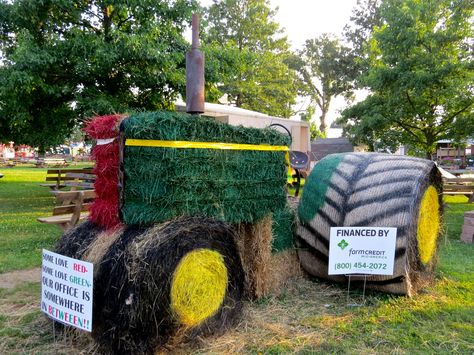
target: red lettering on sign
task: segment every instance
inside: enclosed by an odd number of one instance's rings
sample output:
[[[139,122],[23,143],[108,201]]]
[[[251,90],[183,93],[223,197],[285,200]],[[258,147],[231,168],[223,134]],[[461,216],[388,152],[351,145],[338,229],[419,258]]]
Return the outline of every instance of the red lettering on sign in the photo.
[[[74,271],[81,272],[81,273],[85,273],[87,272],[87,268],[84,266],[80,264],[76,263],[74,263],[73,266]]]

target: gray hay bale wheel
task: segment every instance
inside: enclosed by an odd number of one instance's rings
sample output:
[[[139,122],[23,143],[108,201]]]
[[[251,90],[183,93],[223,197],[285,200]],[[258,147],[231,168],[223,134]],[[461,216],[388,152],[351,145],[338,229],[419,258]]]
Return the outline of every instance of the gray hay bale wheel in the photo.
[[[367,286],[373,289],[400,294],[412,294],[432,278],[437,254],[437,244],[440,228],[442,207],[441,194],[442,181],[438,170],[432,161],[402,156],[370,153],[332,154],[321,160],[314,168],[307,180],[298,209],[300,223],[295,238],[302,267],[311,275],[325,279],[340,282],[346,281],[346,275],[328,275],[328,263],[330,228],[346,226],[397,227],[394,276],[374,275],[367,278]],[[351,282],[364,279],[352,275]]]

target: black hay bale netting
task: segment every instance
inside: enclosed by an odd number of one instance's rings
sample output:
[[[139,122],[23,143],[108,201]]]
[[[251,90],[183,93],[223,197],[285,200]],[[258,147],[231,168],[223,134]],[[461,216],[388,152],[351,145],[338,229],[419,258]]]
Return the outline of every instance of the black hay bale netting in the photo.
[[[82,222],[62,235],[55,247],[55,252],[62,255],[77,259],[81,259],[84,254],[90,245],[104,229],[104,228],[97,225],[89,221]]]
[[[437,257],[437,245],[441,228],[442,200],[442,181],[439,171],[433,162],[415,158],[382,154],[355,153],[329,155],[317,164],[306,181],[298,212],[300,222],[296,235],[296,243],[301,264],[304,269],[314,276],[340,282],[347,282],[347,277],[342,275],[328,275],[328,264],[330,228],[348,226],[367,227],[397,227],[394,272],[392,276],[371,275],[367,277],[367,287],[391,293],[411,295],[424,286],[433,278]],[[351,276],[351,284],[361,281],[365,277]]]
[[[127,224],[147,225],[166,221],[181,215],[199,215],[213,217],[231,223],[252,222],[257,221],[270,213],[284,208],[286,201],[286,152],[282,151],[232,150],[224,150],[203,148],[174,148],[131,146],[124,145],[123,150],[122,174],[121,217],[123,222]],[[270,128],[266,129],[235,127],[208,118],[173,112],[150,112],[130,116],[121,123],[121,132],[123,139],[224,143],[281,146],[289,146],[289,137]]]

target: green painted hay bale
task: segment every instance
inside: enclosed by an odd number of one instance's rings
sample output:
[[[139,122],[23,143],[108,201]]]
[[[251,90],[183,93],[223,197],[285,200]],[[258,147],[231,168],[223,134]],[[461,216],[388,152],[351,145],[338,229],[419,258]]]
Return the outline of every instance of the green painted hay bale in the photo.
[[[294,232],[296,225],[296,213],[287,206],[284,208],[273,213],[272,217],[272,233],[273,237],[272,244],[272,252],[275,253],[290,249],[294,247]]]
[[[441,200],[441,178],[438,170],[432,161],[408,157],[379,154],[367,154],[349,153],[340,155],[330,155],[323,159],[315,166],[306,183],[298,210],[300,224],[297,230],[296,242],[301,263],[304,269],[315,276],[335,281],[347,282],[346,275],[328,275],[328,263],[330,228],[341,226],[397,227],[397,234],[395,255],[394,276],[367,276],[367,287],[393,293],[404,294],[412,294],[425,285],[433,278],[436,261],[436,248],[440,230]],[[363,277],[351,276],[351,283],[363,280]]]
[[[180,215],[198,215],[216,218],[231,223],[254,222],[259,220],[269,213],[283,209],[286,203],[286,164],[285,151],[262,151],[145,147],[125,146],[123,152],[123,167],[121,217],[124,223],[144,225],[166,221]],[[283,146],[289,146],[288,137],[272,129],[258,129],[231,126],[208,118],[173,112],[150,112],[131,116],[122,122],[121,131],[126,139],[204,142],[215,142]]]

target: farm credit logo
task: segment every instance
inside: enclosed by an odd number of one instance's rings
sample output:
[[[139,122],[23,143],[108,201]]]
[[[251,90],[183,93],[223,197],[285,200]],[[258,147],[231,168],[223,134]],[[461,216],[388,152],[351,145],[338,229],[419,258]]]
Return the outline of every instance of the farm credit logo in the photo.
[[[396,228],[366,227],[337,227],[331,229],[329,255],[329,263],[328,272],[330,275],[335,274],[368,274],[389,275],[393,275],[396,235]]]
[[[340,250],[344,250],[348,245],[349,247],[349,245],[343,238],[339,244],[338,242],[338,246],[342,249]]]

